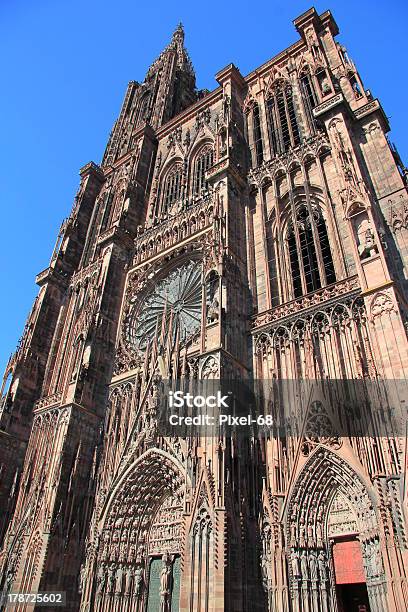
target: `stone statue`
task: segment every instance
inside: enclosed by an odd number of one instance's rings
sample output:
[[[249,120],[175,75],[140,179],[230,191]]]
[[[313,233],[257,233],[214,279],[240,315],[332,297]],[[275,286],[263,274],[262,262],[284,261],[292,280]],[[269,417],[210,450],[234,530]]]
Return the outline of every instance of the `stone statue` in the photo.
[[[323,526],[321,520],[318,520],[316,524],[316,536],[317,542],[318,544],[322,542],[323,538]]]
[[[171,567],[171,560],[169,554],[165,553],[162,560],[162,567],[160,577],[160,592],[162,603],[162,611],[166,610],[165,605],[170,593],[171,587],[171,580],[172,576]]]
[[[106,582],[106,575],[104,566],[101,566],[98,573],[97,578],[97,587],[96,589],[97,593],[102,593],[104,589]]]
[[[377,576],[381,575],[383,571],[382,556],[380,549],[378,543],[375,549],[375,552],[373,561],[374,561],[373,565],[374,565],[375,576]]]
[[[301,572],[302,578],[303,580],[307,580],[309,575],[308,568],[308,563],[306,550],[303,550],[300,557]]]
[[[292,572],[294,577],[296,577],[300,576],[299,559],[299,552],[294,549],[292,549],[291,558]]]
[[[324,77],[321,82],[321,91],[323,95],[327,95],[327,94],[331,93],[332,90],[328,79],[327,77]]]
[[[142,589],[143,583],[143,571],[141,567],[140,567],[135,570],[134,577],[134,591],[137,596],[140,595]]]
[[[115,583],[115,593],[119,594],[122,592],[122,588],[123,570],[120,564],[117,569]]]
[[[113,562],[108,570],[108,592],[112,593],[114,591],[116,579],[116,568],[114,563]]]
[[[309,560],[310,578],[313,582],[318,580],[318,567],[317,562],[316,555],[314,551],[310,551],[309,556]]]
[[[6,592],[9,592],[14,578],[14,571],[11,569],[10,568],[7,572],[6,577]]]
[[[227,123],[230,121],[231,109],[231,102],[230,98],[228,94],[225,94],[223,101],[223,118],[225,123]]]
[[[352,87],[356,100],[362,97],[362,92],[360,87],[357,81],[354,81]]]
[[[263,556],[261,564],[261,565],[263,584],[266,590],[268,588],[269,578],[268,560],[267,557]]]
[[[365,252],[372,253],[378,252],[376,248],[374,234],[370,226],[366,231],[365,236]]]
[[[219,317],[219,302],[217,298],[217,294],[215,294],[211,302],[208,306],[207,313],[207,321],[208,323],[212,323],[217,321]]]
[[[78,593],[81,594],[83,593],[85,586],[85,580],[86,572],[85,565],[81,563],[79,578]]]
[[[301,546],[304,546],[305,544],[305,526],[304,524],[300,524],[299,531],[299,542]]]
[[[291,544],[295,544],[296,542],[296,537],[297,527],[295,522],[291,522],[290,526],[291,538]]]
[[[318,558],[318,563],[320,579],[322,581],[326,581],[327,577],[327,570],[325,554],[322,549],[319,553]]]

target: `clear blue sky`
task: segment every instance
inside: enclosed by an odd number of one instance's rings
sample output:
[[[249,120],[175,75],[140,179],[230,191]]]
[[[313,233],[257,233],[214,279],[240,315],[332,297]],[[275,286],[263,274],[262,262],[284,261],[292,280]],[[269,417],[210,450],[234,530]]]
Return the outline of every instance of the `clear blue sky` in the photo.
[[[313,5],[311,0],[206,1],[188,0],[81,0],[0,0],[0,47],[2,91],[0,102],[1,133],[0,170],[2,235],[0,243],[0,260],[2,296],[0,303],[0,374],[14,349],[37,291],[34,276],[47,266],[60,223],[69,213],[78,184],[78,169],[90,160],[100,162],[108,135],[119,110],[128,80],[143,80],[146,69],[167,43],[178,22],[182,20],[186,33],[186,44],[196,70],[198,88],[215,88],[214,74],[230,62],[234,62],[245,75],[297,39],[292,20]],[[404,161],[408,161],[407,80],[407,30],[408,4],[405,0],[361,0],[317,0],[314,5],[318,11],[331,10],[340,28],[339,37],[358,66],[366,87],[380,98],[393,128],[391,138],[397,145]]]

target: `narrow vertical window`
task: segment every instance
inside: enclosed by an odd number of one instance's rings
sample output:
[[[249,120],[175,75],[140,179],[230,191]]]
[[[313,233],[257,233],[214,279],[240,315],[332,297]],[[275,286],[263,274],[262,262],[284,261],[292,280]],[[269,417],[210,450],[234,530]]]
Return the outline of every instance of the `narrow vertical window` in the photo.
[[[270,139],[271,153],[273,155],[279,153],[279,136],[277,120],[275,99],[270,97],[267,101],[267,116],[269,135]]]
[[[294,106],[293,93],[291,89],[287,89],[286,94],[287,108],[288,114],[288,118],[291,130],[291,135],[292,145],[296,146],[300,143],[301,139],[300,138],[300,134],[295,110]]]
[[[292,226],[288,233],[288,244],[290,267],[293,286],[293,298],[300,297],[304,292],[302,285],[302,275],[304,280],[306,293],[318,290],[325,284],[330,284],[336,281],[334,266],[325,222],[320,210],[311,220],[309,211],[305,205],[300,205],[297,210],[295,223],[297,227]],[[320,275],[318,259],[318,250],[320,250],[325,277],[323,280]],[[297,245],[295,231],[297,231],[299,243],[299,250]],[[315,223],[315,237],[313,230],[312,223]],[[315,239],[318,241],[319,245],[316,244]]]
[[[213,164],[213,151],[212,147],[206,147],[199,155],[195,161],[194,174],[194,179],[193,188],[194,194],[198,195],[208,190],[208,183],[206,180],[206,174],[209,169]]]
[[[285,95],[283,91],[279,91],[277,95],[277,106],[280,123],[281,143],[283,151],[287,151],[291,144],[289,128],[288,122],[285,105]]]
[[[113,199],[113,193],[108,193],[105,198],[105,208],[102,221],[101,228],[102,231],[107,228],[109,227],[112,213]]]
[[[253,131],[254,145],[257,165],[260,165],[263,161],[263,148],[262,133],[260,119],[259,108],[258,104],[254,104],[253,111]]]
[[[316,246],[314,242],[313,235],[309,213],[305,207],[302,207],[298,214],[298,221],[301,256],[304,272],[307,292],[315,291],[321,287],[316,250]]]
[[[292,297],[300,297],[302,294],[302,287],[301,276],[298,257],[295,234],[294,235],[293,227],[288,239],[289,256],[290,262],[294,296]]]
[[[143,121],[147,120],[148,114],[148,110],[150,98],[150,92],[146,92],[143,96],[140,101],[137,122],[138,125],[142,123]]]
[[[163,195],[162,211],[167,212],[175,202],[179,199],[181,194],[182,172],[182,167],[179,163],[168,175],[165,181]]]
[[[332,256],[330,247],[329,242],[326,225],[322,216],[321,215],[317,223],[317,227],[319,238],[320,246],[326,277],[327,284],[335,283],[336,278]]]
[[[315,120],[313,114],[313,109],[317,104],[317,97],[309,74],[303,74],[300,80],[301,88],[305,110],[311,127],[314,128],[315,124]]]
[[[277,154],[285,152],[289,150],[289,148],[297,146],[301,141],[301,136],[296,113],[292,88],[281,84],[275,91],[275,92],[267,101],[267,118],[271,149],[271,154]]]

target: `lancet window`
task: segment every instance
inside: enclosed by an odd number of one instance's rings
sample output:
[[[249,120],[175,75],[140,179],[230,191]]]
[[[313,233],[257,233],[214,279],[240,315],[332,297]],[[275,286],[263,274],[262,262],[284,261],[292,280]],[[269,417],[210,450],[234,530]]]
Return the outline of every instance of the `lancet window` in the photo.
[[[327,284],[335,282],[336,278],[326,225],[320,209],[315,206],[309,208],[304,203],[297,208],[295,222],[290,221],[287,237],[287,241],[291,275],[293,287],[293,298],[316,290]]]
[[[313,114],[313,108],[318,105],[318,100],[312,79],[311,75],[307,72],[303,72],[300,78],[300,83],[303,100],[304,105],[307,117],[311,128],[313,128],[315,124],[315,120]]]
[[[285,84],[277,88],[274,92],[267,100],[266,109],[267,107],[267,116],[271,150],[272,154],[278,154],[286,152],[290,147],[294,147],[300,144],[301,139],[297,116],[294,103],[293,91],[291,85]]]
[[[213,164],[213,148],[209,145],[204,148],[197,157],[195,161],[194,167],[194,171],[193,190],[195,195],[200,195],[203,191],[207,191],[208,187],[208,183],[206,180],[206,174],[209,169]]]
[[[165,180],[163,190],[162,211],[167,212],[172,206],[181,196],[182,176],[182,164],[176,164],[173,168],[168,174]]]
[[[256,102],[253,107],[253,112],[252,116],[253,122],[253,132],[254,146],[256,161],[256,165],[259,166],[263,161],[263,144],[261,124],[260,117],[259,107]]]

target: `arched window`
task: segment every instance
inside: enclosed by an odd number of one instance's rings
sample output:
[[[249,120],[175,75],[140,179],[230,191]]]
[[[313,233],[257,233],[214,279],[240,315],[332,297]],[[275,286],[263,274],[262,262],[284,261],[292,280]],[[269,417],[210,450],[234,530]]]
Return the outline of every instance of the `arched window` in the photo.
[[[260,165],[263,161],[263,146],[261,125],[260,120],[259,107],[256,102],[253,107],[253,116],[252,114],[253,122],[253,135],[254,145],[256,160],[256,166]]]
[[[286,152],[290,147],[294,147],[300,144],[301,138],[294,104],[293,93],[291,86],[286,84],[276,88],[274,93],[267,99],[267,116],[270,139],[272,151],[272,155]]]
[[[167,212],[176,201],[179,200],[181,194],[182,174],[182,164],[176,164],[173,168],[168,174],[165,180],[163,189],[162,212]]]
[[[143,121],[147,121],[148,117],[149,104],[150,100],[150,92],[148,91],[143,94],[143,95],[140,100],[138,109],[137,124],[138,125],[142,123]]]
[[[334,266],[325,222],[320,209],[314,206],[311,216],[308,208],[304,203],[297,208],[295,222],[290,221],[287,237],[291,277],[293,286],[293,298],[299,297],[305,293],[315,291],[325,285],[336,281]]]
[[[208,183],[206,180],[206,174],[209,169],[213,164],[213,148],[209,145],[203,149],[195,160],[194,169],[193,190],[194,194],[198,195],[202,193],[202,191],[207,191],[208,187]]]
[[[311,128],[314,128],[315,124],[315,120],[313,114],[313,108],[318,105],[318,101],[314,87],[311,76],[308,72],[304,72],[300,78],[300,83],[303,99],[303,101],[306,112]]]
[[[101,227],[101,231],[103,231],[109,227],[112,213],[112,209],[114,197],[114,193],[111,191],[105,193],[104,198],[103,204],[105,208],[104,207],[102,222]]]

